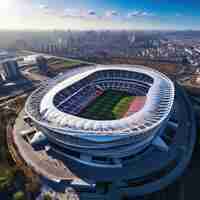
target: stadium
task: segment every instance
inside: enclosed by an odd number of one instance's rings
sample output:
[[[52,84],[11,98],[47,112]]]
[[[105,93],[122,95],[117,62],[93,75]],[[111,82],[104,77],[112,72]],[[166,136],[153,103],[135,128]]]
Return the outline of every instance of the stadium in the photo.
[[[61,75],[42,84],[42,86],[31,94],[28,99],[25,106],[25,114],[31,121],[31,127],[35,126],[38,132],[35,134],[46,138],[48,142],[47,152],[51,151],[51,158],[62,160],[70,171],[89,183],[114,182],[118,181],[119,187],[117,190],[130,194],[141,195],[159,190],[174,181],[180,176],[187,166],[191,157],[195,141],[195,122],[194,115],[187,97],[180,87],[172,82],[168,77],[161,73],[152,69],[142,66],[118,65],[96,65],[71,69]],[[16,145],[21,155],[24,159],[30,165],[40,174],[44,176],[44,170],[41,165],[30,159],[24,145],[17,134],[24,128],[17,122],[14,135]],[[48,167],[45,174],[47,176]]]
[[[56,150],[68,157],[87,165],[112,168],[121,168],[123,160],[129,156],[132,156],[145,148],[158,136],[168,120],[170,112],[172,109],[174,98],[174,87],[172,82],[166,77],[155,71],[137,67],[133,68],[129,67],[123,67],[123,68],[111,66],[109,67],[102,67],[84,72],[66,79],[65,76],[53,83],[54,87],[49,86],[44,89],[40,100],[40,96],[34,94],[30,97],[25,110],[47,136]],[[37,99],[36,106],[38,107],[33,107],[34,111],[40,111],[33,116],[29,106],[35,105],[34,99]],[[168,148],[164,144],[162,148]]]

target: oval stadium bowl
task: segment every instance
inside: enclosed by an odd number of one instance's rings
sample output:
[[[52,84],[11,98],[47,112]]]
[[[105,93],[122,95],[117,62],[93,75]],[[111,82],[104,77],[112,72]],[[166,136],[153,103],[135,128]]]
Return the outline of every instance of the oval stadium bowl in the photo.
[[[106,175],[106,180],[111,180],[115,177],[112,172],[118,173],[122,175],[126,175],[125,169],[130,170],[129,168],[138,156],[153,151],[151,146],[153,144],[163,151],[168,151],[168,146],[165,141],[161,137],[173,112],[175,93],[175,88],[173,82],[163,74],[159,72],[149,68],[141,66],[119,65],[109,65],[107,66],[97,65],[75,70],[68,72],[49,81],[44,84],[30,96],[26,103],[25,110],[27,114],[32,120],[40,131],[46,135],[51,147],[55,154],[63,157],[78,174],[90,179],[102,179],[99,177],[95,176],[95,171],[100,168]],[[135,170],[132,166],[131,170]]]

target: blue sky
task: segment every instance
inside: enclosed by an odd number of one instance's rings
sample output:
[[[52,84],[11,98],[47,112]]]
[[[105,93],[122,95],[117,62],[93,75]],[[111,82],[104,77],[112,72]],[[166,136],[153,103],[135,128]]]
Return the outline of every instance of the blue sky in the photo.
[[[0,29],[76,29],[80,30],[91,29],[162,29],[168,30],[175,29],[200,29],[200,0],[123,0],[3,0],[0,4]]]

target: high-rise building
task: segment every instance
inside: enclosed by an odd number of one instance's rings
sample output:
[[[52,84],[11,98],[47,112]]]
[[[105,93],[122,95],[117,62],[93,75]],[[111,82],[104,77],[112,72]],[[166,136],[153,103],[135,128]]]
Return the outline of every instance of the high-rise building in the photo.
[[[2,63],[2,64],[4,72],[4,76],[6,80],[14,80],[19,79],[19,78],[21,75],[21,73],[19,69],[18,64],[16,60],[9,60]]]

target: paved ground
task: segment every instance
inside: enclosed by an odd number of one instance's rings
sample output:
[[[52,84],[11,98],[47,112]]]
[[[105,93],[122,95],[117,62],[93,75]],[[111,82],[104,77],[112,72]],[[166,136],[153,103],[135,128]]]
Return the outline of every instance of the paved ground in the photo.
[[[18,150],[23,158],[25,160],[30,163],[28,164],[33,167],[38,173],[50,178],[50,179],[55,180],[73,180],[78,178],[63,164],[63,162],[47,155],[47,151],[45,149],[37,150],[33,149],[31,145],[24,140],[20,134],[21,131],[30,129],[30,127],[28,124],[24,123],[23,118],[24,114],[22,111],[19,116],[16,120],[15,126],[13,131],[14,135],[14,140],[18,147]]]

